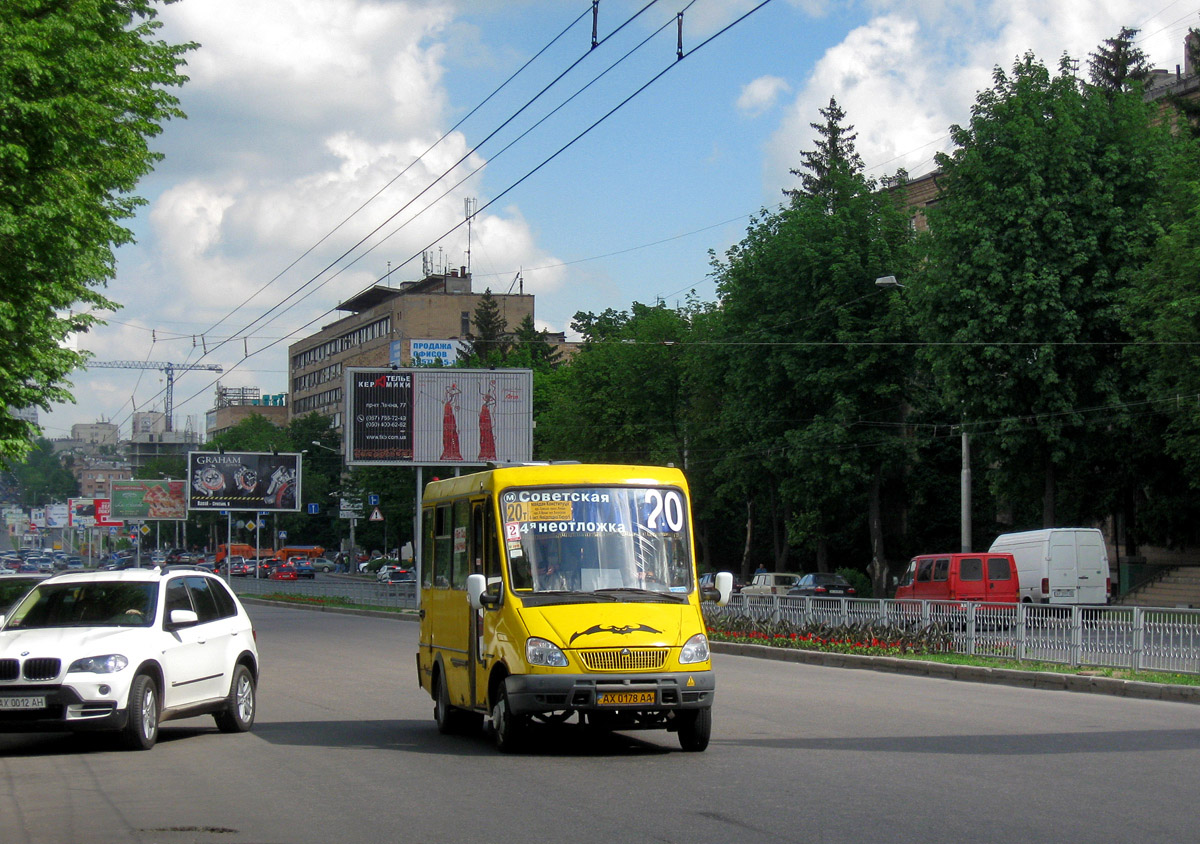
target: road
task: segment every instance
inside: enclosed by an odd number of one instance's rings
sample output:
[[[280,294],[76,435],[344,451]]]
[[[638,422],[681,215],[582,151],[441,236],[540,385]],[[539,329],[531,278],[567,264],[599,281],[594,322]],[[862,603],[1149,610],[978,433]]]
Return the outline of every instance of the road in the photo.
[[[604,842],[936,842],[1196,841],[1194,804],[1200,769],[1200,730],[1194,705],[946,681],[717,655],[718,693],[713,742],[704,754],[683,753],[666,733],[637,733],[597,740],[569,725],[543,734],[526,755],[502,756],[483,737],[441,737],[433,726],[431,701],[415,686],[415,623],[251,605],[264,663],[258,723],[249,735],[220,735],[209,717],[165,724],[158,747],[146,753],[120,752],[98,737],[0,735],[0,840],[5,844],[141,842],[321,842]]]

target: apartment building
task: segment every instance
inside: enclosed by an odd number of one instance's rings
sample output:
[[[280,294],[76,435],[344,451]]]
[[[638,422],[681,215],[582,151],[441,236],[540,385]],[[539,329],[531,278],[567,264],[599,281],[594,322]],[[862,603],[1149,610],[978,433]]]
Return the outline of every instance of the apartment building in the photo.
[[[354,366],[410,366],[413,361],[413,344],[428,341],[468,341],[472,335],[472,318],[484,294],[472,291],[471,274],[463,266],[439,273],[428,273],[423,280],[392,286],[374,285],[338,305],[338,309],[348,314],[289,347],[290,419],[313,412],[330,417],[335,428],[342,429],[344,368]],[[492,294],[510,330],[515,329],[526,316],[534,316],[533,294]]]

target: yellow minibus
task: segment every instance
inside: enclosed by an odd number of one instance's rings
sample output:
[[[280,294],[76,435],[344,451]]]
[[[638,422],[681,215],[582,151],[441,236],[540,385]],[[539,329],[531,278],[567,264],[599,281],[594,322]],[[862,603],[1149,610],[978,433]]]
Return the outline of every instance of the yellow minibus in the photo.
[[[570,720],[601,730],[665,729],[676,733],[684,750],[703,751],[709,743],[715,682],[700,600],[728,601],[733,575],[722,571],[714,589],[701,590],[696,577],[688,486],[683,473],[674,468],[558,463],[505,466],[429,483],[423,494],[418,671],[420,685],[433,697],[435,721],[442,733],[478,729],[487,717],[499,750],[519,749],[535,724]]]

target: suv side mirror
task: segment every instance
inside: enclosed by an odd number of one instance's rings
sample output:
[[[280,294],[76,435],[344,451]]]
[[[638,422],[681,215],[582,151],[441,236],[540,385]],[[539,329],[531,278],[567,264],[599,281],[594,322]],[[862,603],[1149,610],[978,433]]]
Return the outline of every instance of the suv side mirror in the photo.
[[[171,627],[182,627],[198,623],[198,616],[196,612],[192,610],[176,609],[171,611],[169,620]]]

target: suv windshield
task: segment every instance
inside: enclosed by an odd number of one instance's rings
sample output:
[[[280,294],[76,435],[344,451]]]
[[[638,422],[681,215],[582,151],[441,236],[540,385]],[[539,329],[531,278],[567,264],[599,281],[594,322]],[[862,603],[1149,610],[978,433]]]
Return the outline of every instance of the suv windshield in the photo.
[[[511,582],[518,594],[557,593],[611,593],[629,590],[661,593],[663,597],[689,593],[693,586],[685,497],[677,488],[562,487],[505,490],[500,499]]]
[[[34,589],[16,608],[6,626],[7,629],[20,629],[62,627],[92,627],[96,626],[137,627],[150,626],[154,621],[158,585],[154,583],[136,582],[91,582],[71,584],[43,584]]]

